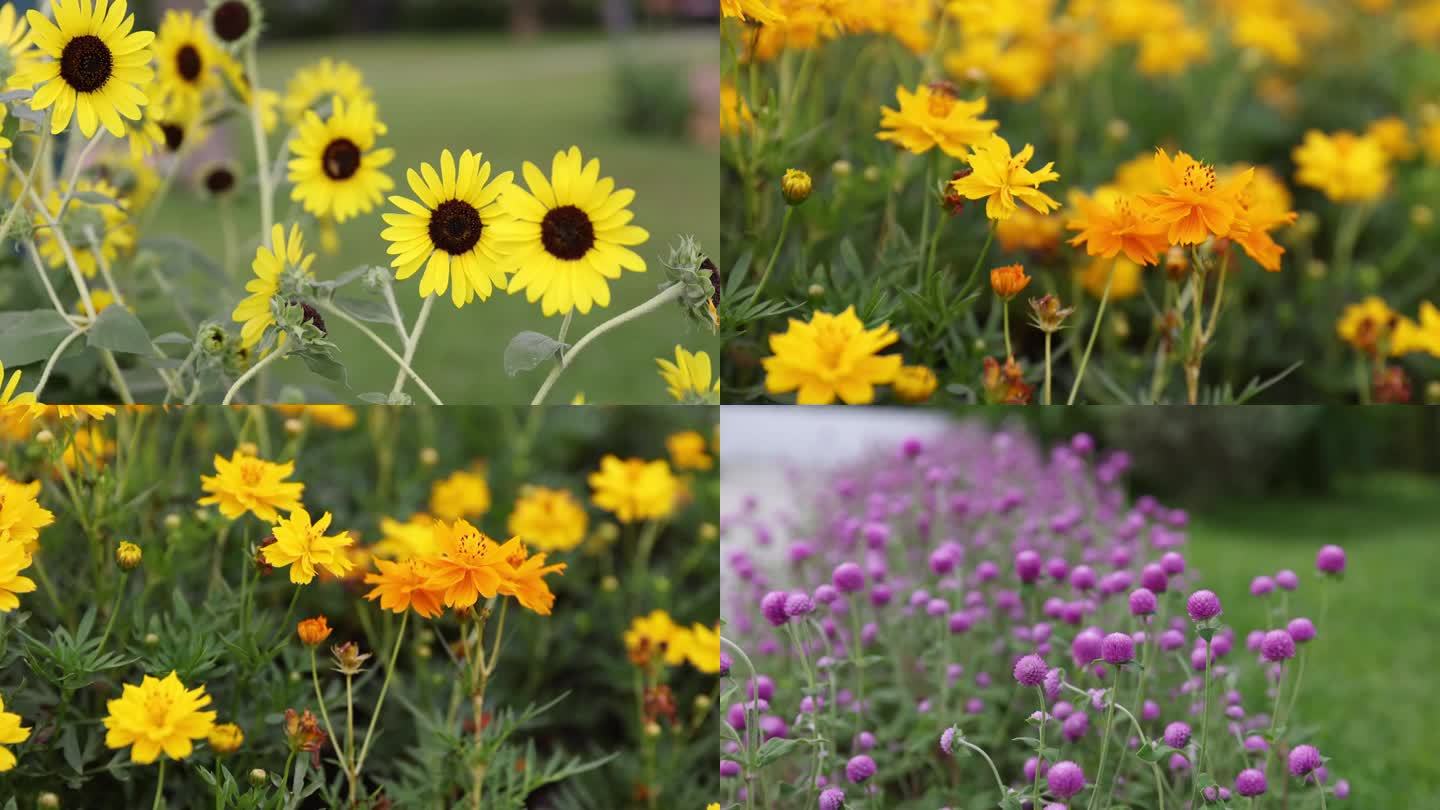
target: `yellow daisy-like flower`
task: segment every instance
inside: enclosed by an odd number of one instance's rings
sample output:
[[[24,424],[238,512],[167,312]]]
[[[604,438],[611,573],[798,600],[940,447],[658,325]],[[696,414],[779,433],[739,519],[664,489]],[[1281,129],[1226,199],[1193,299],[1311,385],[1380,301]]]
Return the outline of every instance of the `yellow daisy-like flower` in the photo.
[[[787,17],[784,13],[771,7],[765,0],[721,0],[721,9],[723,17],[752,21],[763,24],[771,24],[784,21]]]
[[[1097,299],[1103,297],[1107,282],[1110,287],[1109,296],[1110,300],[1124,300],[1138,295],[1142,288],[1142,266],[1122,256],[1117,256],[1113,259],[1097,258],[1087,264],[1079,271],[1078,278],[1083,289]],[[1114,276],[1111,280],[1112,265]]]
[[[689,639],[684,651],[687,661],[699,671],[708,674],[718,674],[720,670],[720,635],[714,628],[695,622],[689,630]]]
[[[1035,172],[1025,168],[1034,153],[1033,146],[1028,144],[1017,154],[1012,156],[1010,145],[1000,135],[991,135],[989,139],[975,146],[966,159],[971,169],[970,174],[951,182],[950,187],[958,194],[968,199],[987,199],[986,214],[990,220],[1005,220],[1017,210],[1017,200],[1043,214],[1059,207],[1059,203],[1038,189],[1041,184],[1059,179],[1051,161]]]
[[[592,490],[592,499],[596,506],[611,512],[623,523],[664,519],[672,514],[679,500],[680,484],[671,471],[669,463],[664,460],[649,461],[633,458],[623,460],[613,455],[602,457],[600,469],[587,477]]]
[[[161,178],[154,166],[142,158],[137,158],[128,152],[116,149],[102,155],[95,160],[96,172],[118,190],[122,198],[127,201],[129,210],[138,211],[145,209],[153,199],[161,184]],[[132,131],[130,139],[133,143],[137,138],[137,133]],[[100,290],[92,290],[92,297]]]
[[[26,20],[17,12],[13,3],[7,2],[0,6],[0,53],[0,58],[7,67],[8,87],[29,87],[16,79],[23,79],[24,71],[39,57],[39,53],[33,49],[33,43]]]
[[[1157,149],[1154,158],[1155,165],[1163,180],[1162,190],[1155,194],[1142,194],[1139,198],[1145,205],[1144,215],[1167,227],[1166,238],[1170,244],[1183,245],[1200,244],[1210,237],[1223,238],[1229,235],[1231,227],[1240,211],[1240,199],[1252,182],[1255,170],[1251,168],[1235,173],[1226,179],[1218,178],[1214,168],[1179,150],[1172,159],[1163,149]]]
[[[116,413],[115,407],[106,405],[47,405],[36,403],[33,408],[34,415],[78,422],[92,421],[101,421]]]
[[[1358,303],[1347,305],[1336,324],[1336,330],[1339,338],[1361,352],[1374,356],[1382,350],[1388,356],[1398,356],[1405,353],[1407,340],[1395,340],[1396,336],[1412,333],[1417,326],[1395,311],[1380,296],[1368,296]]]
[[[495,289],[506,290],[507,284],[499,228],[509,218],[499,199],[512,192],[513,172],[504,172],[491,179],[491,163],[483,161],[481,153],[464,150],[457,164],[449,149],[442,151],[439,174],[429,163],[422,163],[420,171],[407,170],[407,181],[418,201],[398,195],[388,198],[401,212],[382,215],[388,226],[380,235],[388,241],[397,280],[407,279],[425,266],[418,291],[421,298],[444,294],[449,288],[453,304],[459,308],[476,298],[487,300]]]
[[[451,523],[436,520],[433,525],[434,541],[437,553],[421,560],[421,567],[426,575],[425,588],[441,592],[446,606],[462,609],[470,607],[481,598],[494,598],[499,592],[504,576],[510,572],[503,547],[463,519]]]
[[[933,370],[923,364],[913,366],[902,366],[892,384],[895,395],[902,401],[908,403],[922,403],[929,400],[938,386],[938,380]]]
[[[673,640],[677,634],[684,631],[665,610],[655,609],[646,615],[634,617],[622,636],[629,660],[633,663],[642,666],[654,660],[666,660]]]
[[[506,542],[500,549],[506,560],[507,569],[503,573],[498,593],[513,597],[523,607],[542,616],[551,615],[555,598],[544,578],[551,574],[563,574],[568,566],[565,562],[547,565],[547,555],[544,551],[531,556],[525,544],[520,538],[516,537]]]
[[[719,401],[720,383],[718,377],[711,383],[712,365],[709,356],[704,351],[692,353],[677,345],[675,349],[675,362],[660,358],[656,361],[670,396],[678,402],[690,404],[714,404]]]
[[[516,185],[500,199],[513,220],[496,226],[506,255],[502,267],[515,274],[508,285],[512,294],[524,291],[529,302],[541,301],[544,314],[588,313],[592,306],[607,307],[611,301],[608,280],[619,278],[623,269],[645,272],[645,260],[627,247],[642,244],[650,238],[647,230],[628,224],[634,215],[628,208],[636,193],[631,189],[616,189],[613,178],[601,178],[598,158],[584,163],[578,146],[555,154],[549,179],[536,165],[527,161],[522,168],[528,191]]]
[[[358,416],[353,407],[337,404],[326,405],[312,404],[278,404],[272,407],[278,412],[290,417],[304,417],[319,425],[336,430],[348,430],[357,424]]]
[[[288,179],[294,186],[291,197],[302,204],[305,210],[317,216],[332,218],[341,223],[360,213],[367,213],[380,203],[385,192],[394,188],[394,181],[381,170],[394,159],[394,149],[375,147],[376,136],[382,129],[373,103],[361,100],[348,101],[337,95],[328,118],[322,119],[313,111],[307,110],[290,145],[295,157],[288,162]]]
[[[228,460],[217,454],[214,459],[217,476],[201,476],[202,488],[208,495],[197,501],[201,505],[216,504],[223,515],[234,520],[248,511],[264,521],[273,522],[279,518],[279,510],[294,511],[302,508],[300,500],[305,484],[286,480],[294,471],[294,462],[278,464],[260,459],[236,450]]]
[[[1389,157],[1379,139],[1370,135],[1360,136],[1344,131],[1331,134],[1311,130],[1306,132],[1302,144],[1293,150],[1292,156],[1297,166],[1296,182],[1321,190],[1330,200],[1337,202],[1357,202],[1377,199],[1385,193],[1390,181]]]
[[[69,223],[81,217],[81,212],[91,215],[101,224],[95,230],[100,242],[98,255],[88,238],[83,236],[78,240],[71,237],[71,246],[77,266],[87,278],[93,278],[97,272],[100,258],[111,265],[135,246],[136,228],[127,218],[128,205],[114,186],[102,180],[80,179],[75,186],[76,194],[96,194],[114,201],[86,201],[71,195],[64,222]],[[36,230],[39,252],[51,268],[67,267],[67,259],[60,242],[49,227]],[[52,217],[59,217],[65,195],[58,189],[52,189],[45,198],[46,206]]]
[[[299,69],[289,82],[281,104],[285,121],[293,126],[301,122],[306,112],[337,96],[352,102],[357,101],[372,102],[373,95],[359,70],[348,62],[333,60],[327,57],[312,65]],[[385,135],[388,129],[382,123],[378,123],[378,134]]]
[[[140,108],[149,102],[143,89],[155,76],[150,66],[153,31],[132,31],[135,21],[122,0],[55,0],[50,4],[54,20],[33,10],[26,13],[33,41],[46,58],[27,65],[16,79],[36,91],[30,102],[33,110],[51,109],[51,133],[59,134],[75,119],[82,134],[89,139],[101,125],[117,139],[126,135],[125,120],[137,121],[141,118]]]
[[[5,772],[13,769],[17,762],[15,755],[5,746],[19,744],[29,739],[32,729],[22,725],[22,718],[17,714],[6,711],[3,696],[0,696],[0,772]]]
[[[518,536],[530,546],[543,551],[567,551],[576,547],[583,541],[588,525],[588,516],[583,506],[568,490],[554,489],[540,486],[528,485],[523,487],[507,522],[507,530],[511,535]]]
[[[892,383],[904,362],[899,355],[880,355],[881,351],[898,341],[899,336],[887,323],[868,331],[851,306],[837,316],[817,311],[808,323],[790,319],[787,332],[770,335],[771,356],[764,359],[767,392],[774,394],[797,392],[797,404],[831,404],[838,398],[846,404],[868,404],[874,400],[874,386]]]
[[[1396,116],[1389,116],[1372,121],[1367,127],[1365,134],[1378,142],[1390,158],[1397,160],[1409,160],[1417,154],[1418,147],[1412,138],[1409,127],[1405,120]]]
[[[402,522],[390,517],[381,517],[379,526],[383,538],[371,547],[372,553],[377,556],[401,560],[429,556],[436,552],[434,539],[433,518],[423,513],[415,513],[406,521]]]
[[[20,606],[18,594],[29,593],[36,590],[36,582],[20,574],[32,564],[32,555],[26,551],[23,543],[14,539],[0,539],[0,613],[10,612]]]
[[[232,320],[241,324],[242,347],[249,348],[260,342],[266,330],[276,324],[272,301],[280,291],[285,272],[297,272],[310,276],[315,255],[304,251],[304,242],[298,224],[292,225],[288,241],[282,224],[273,226],[271,237],[273,247],[259,246],[252,264],[252,269],[256,277],[245,284],[250,294],[238,304],[232,314]]]
[[[354,544],[354,539],[348,531],[332,536],[325,536],[333,516],[327,511],[313,523],[308,511],[301,507],[292,510],[288,518],[282,518],[271,527],[275,542],[264,546],[261,553],[266,563],[275,567],[290,567],[289,578],[292,583],[305,585],[313,580],[319,567],[337,578],[344,578],[353,565],[345,550]]]
[[[936,147],[951,157],[964,159],[967,147],[985,141],[998,127],[998,121],[979,119],[979,115],[985,112],[987,101],[983,96],[973,102],[957,99],[955,88],[946,81],[917,87],[913,93],[902,86],[896,89],[899,110],[883,107],[881,113],[881,131],[876,134],[876,139],[893,142],[914,154],[923,154]]]
[[[1077,191],[1070,195],[1071,204],[1078,215],[1066,222],[1066,227],[1079,233],[1068,242],[1074,246],[1085,245],[1088,255],[1112,258],[1123,252],[1131,262],[1147,265],[1158,264],[1160,255],[1169,244],[1166,236],[1167,226],[1145,215],[1144,209],[1129,195],[1110,188],[1101,188],[1091,197]]]
[[[666,447],[672,462],[677,469],[709,470],[713,467],[714,461],[707,451],[707,443],[703,435],[696,431],[682,431],[666,437]]]
[[[141,765],[153,763],[162,752],[171,759],[183,760],[192,754],[194,740],[208,738],[215,724],[216,712],[203,709],[212,702],[203,685],[189,690],[180,682],[177,672],[173,671],[162,680],[146,674],[139,685],[125,683],[121,697],[107,702],[108,715],[102,720],[106,730],[105,746],[115,749],[131,746],[131,761]]]
[[[753,114],[745,100],[730,82],[723,82],[720,91],[720,128],[723,135],[738,135],[742,129],[750,127],[754,121]]]
[[[14,371],[7,380],[4,365],[0,361],[0,418],[18,417],[31,412],[36,402],[33,392],[16,393],[22,377],[22,372],[18,370]]]
[[[430,512],[441,519],[454,520],[464,517],[478,517],[486,513],[491,505],[491,493],[484,475],[477,472],[457,471],[446,478],[435,482],[432,487],[429,505]]]
[[[190,114],[200,110],[206,92],[221,89],[221,77],[216,68],[219,61],[217,48],[205,23],[191,12],[170,10],[165,13],[154,42],[156,65],[155,97],[151,101],[182,114]]]
[[[40,505],[38,501],[41,485],[39,481],[20,483],[0,473],[0,542],[12,540],[20,544],[25,554],[33,554],[38,547],[39,531],[54,523],[54,514]]]
[[[376,586],[364,596],[368,600],[379,599],[382,608],[399,614],[411,608],[423,618],[434,618],[443,612],[441,593],[426,586],[427,574],[416,559],[407,559],[396,562],[379,559],[374,561],[379,573],[365,574],[364,583]]]

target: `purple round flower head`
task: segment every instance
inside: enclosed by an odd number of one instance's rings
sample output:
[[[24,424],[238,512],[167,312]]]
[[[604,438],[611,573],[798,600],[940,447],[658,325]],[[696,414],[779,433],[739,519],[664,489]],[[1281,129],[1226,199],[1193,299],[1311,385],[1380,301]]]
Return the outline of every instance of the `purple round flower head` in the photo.
[[[941,616],[947,614],[950,606],[946,600],[936,597],[928,600],[925,607],[926,613],[930,616]]]
[[[965,704],[965,713],[973,715],[982,714],[986,708],[983,700],[979,698],[968,698]]]
[[[869,646],[873,644],[878,637],[879,629],[877,624],[873,622],[869,622],[862,627],[861,636],[861,640],[862,646]]]
[[[831,579],[835,588],[844,593],[858,592],[864,588],[865,580],[864,574],[860,566],[853,562],[845,562],[835,568]]]
[[[1334,795],[1340,799],[1345,799],[1349,797],[1351,790],[1348,780],[1342,779],[1337,781],[1334,790]]]
[[[877,769],[876,763],[870,756],[862,754],[853,757],[847,762],[846,769],[847,778],[854,784],[859,784],[865,782],[873,776]]]
[[[999,566],[994,562],[990,560],[984,560],[977,564],[975,570],[975,575],[977,582],[982,583],[992,581],[999,576]]]
[[[720,655],[720,677],[727,677],[729,676],[732,664],[732,660],[728,653],[722,651]]]
[[[733,760],[721,759],[719,765],[719,775],[723,778],[732,778],[738,776],[741,772],[741,767],[739,763]]]
[[[1082,591],[1088,591],[1096,587],[1097,581],[1097,575],[1093,568],[1087,565],[1078,565],[1070,573],[1069,581],[1071,586],[1077,590]]]
[[[1030,550],[1022,550],[1014,556],[1014,567],[1017,575],[1022,583],[1030,584],[1036,581],[1041,573],[1042,561],[1038,554]]]
[[[760,718],[760,727],[764,739],[767,740],[774,738],[784,738],[788,737],[789,730],[788,726],[782,718],[772,715],[766,715]]]
[[[1168,766],[1172,772],[1182,773],[1190,770],[1190,763],[1187,757],[1182,754],[1172,754],[1168,762]]]
[[[1202,622],[1212,619],[1221,614],[1222,610],[1219,598],[1215,593],[1209,590],[1199,590],[1192,593],[1187,600],[1187,611],[1192,621],[1197,622]]]
[[[1042,685],[1049,671],[1048,665],[1040,656],[1032,654],[1020,658],[1014,665],[1013,673],[1015,680],[1023,686],[1034,687]]]
[[[890,537],[890,528],[884,524],[872,522],[864,525],[861,532],[868,548],[875,550],[883,549]]]
[[[1294,658],[1296,651],[1294,638],[1285,630],[1273,630],[1266,633],[1261,642],[1261,654],[1265,661],[1276,662]]]
[[[1320,752],[1313,746],[1306,744],[1297,746],[1290,753],[1288,763],[1290,773],[1297,777],[1303,777],[1322,766]]]
[[[1067,799],[1079,793],[1085,786],[1085,778],[1081,767],[1073,761],[1066,760],[1056,763],[1050,768],[1047,777],[1047,786],[1052,794],[1061,799]]]
[[[1043,682],[1043,687],[1047,700],[1053,703],[1057,700],[1061,692],[1062,676],[1061,670],[1057,668],[1053,668],[1047,672]]]
[[[764,701],[768,701],[772,699],[774,695],[775,685],[774,681],[770,676],[761,674],[756,678],[751,679],[747,685],[747,696],[752,699],[758,699]]]
[[[801,563],[815,555],[815,546],[811,542],[804,540],[797,540],[792,543],[789,548],[787,553],[789,558],[792,563]]]
[[[1172,628],[1160,633],[1159,642],[1161,649],[1167,652],[1176,650],[1183,646],[1185,642],[1185,635],[1180,631]]]
[[[1134,659],[1134,642],[1131,636],[1123,633],[1112,633],[1104,637],[1101,646],[1101,656],[1108,664],[1119,665],[1127,663]]]
[[[1129,605],[1132,615],[1139,616],[1146,616],[1154,614],[1157,608],[1157,599],[1155,593],[1144,587],[1131,591],[1129,598]]]
[[[784,608],[787,617],[794,618],[809,615],[815,611],[815,602],[808,594],[801,592],[792,594],[785,599]]]
[[[1266,575],[1261,575],[1254,578],[1250,586],[1250,591],[1253,595],[1258,597],[1267,595],[1275,591],[1276,583],[1274,579]]]
[[[1103,642],[1103,638],[1097,630],[1087,629],[1077,634],[1072,642],[1072,656],[1079,663],[1086,664],[1101,657]]]
[[[1255,753],[1265,752],[1269,746],[1268,742],[1262,737],[1258,735],[1252,735],[1245,738],[1243,742],[1243,746],[1248,752]]]
[[[1314,639],[1317,634],[1316,630],[1312,622],[1308,618],[1298,617],[1289,622],[1286,629],[1290,636],[1298,643],[1305,643]]]
[[[1183,722],[1172,722],[1165,727],[1163,737],[1165,744],[1173,748],[1180,749],[1185,747],[1191,739],[1192,730],[1189,725]]]
[[[843,791],[838,788],[830,787],[821,792],[818,804],[819,810],[842,810],[845,800],[845,795]]]
[[[1140,585],[1158,594],[1163,593],[1168,589],[1168,577],[1162,567],[1154,563],[1143,566],[1140,576]]]
[[[1089,727],[1088,714],[1077,711],[1065,718],[1062,724],[1062,733],[1066,740],[1073,743],[1084,737]]]
[[[957,561],[955,554],[951,549],[943,547],[933,551],[929,557],[929,566],[932,572],[938,576],[942,576],[949,573],[955,568]]]
[[[1164,554],[1161,559],[1160,566],[1165,573],[1170,576],[1174,576],[1185,572],[1186,568],[1186,562],[1184,558],[1181,554],[1172,551]]]
[[[1323,546],[1317,553],[1316,562],[1317,569],[1324,574],[1338,575],[1344,571],[1346,564],[1346,555],[1344,550],[1339,546],[1331,544]]]
[[[861,751],[868,751],[873,749],[877,742],[874,734],[868,731],[861,731],[856,737],[854,742],[855,748]]]
[[[1042,777],[1049,769],[1048,763],[1042,763],[1035,757],[1028,757],[1023,766],[1022,771],[1025,782],[1032,783],[1036,780],[1037,774],[1037,768]]]
[[[1148,721],[1158,719],[1160,715],[1160,707],[1155,701],[1147,699],[1142,706],[1141,719]]]
[[[1074,435],[1071,439],[1070,444],[1070,448],[1078,454],[1087,454],[1093,451],[1095,447],[1094,439],[1089,434],[1081,432]]]
[[[1048,560],[1045,566],[1046,572],[1051,578],[1057,582],[1064,582],[1069,573],[1069,565],[1067,561],[1062,558],[1056,557]]]
[[[833,585],[827,584],[822,584],[815,589],[814,596],[814,601],[825,604],[831,604],[837,601],[839,597],[839,592]]]
[[[1212,785],[1205,788],[1201,792],[1203,799],[1207,802],[1215,802],[1221,797],[1216,787]]]
[[[967,612],[961,611],[951,613],[948,619],[948,625],[949,629],[952,634],[959,634],[967,631],[973,626],[973,620]]]
[[[913,459],[919,456],[924,451],[924,445],[921,439],[914,437],[909,437],[904,440],[901,446],[902,455],[906,458]]]
[[[1294,591],[1298,588],[1299,582],[1298,576],[1293,570],[1285,569],[1278,572],[1275,576],[1275,580],[1278,586],[1287,591]]]
[[[879,607],[887,605],[891,602],[893,595],[891,589],[884,583],[877,583],[871,589],[870,596],[870,600],[873,605]]]
[[[955,746],[955,741],[957,734],[955,727],[951,726],[944,730],[940,738],[939,743],[941,750],[947,755],[953,754]]]
[[[783,626],[789,620],[786,611],[786,604],[789,594],[779,591],[771,591],[762,598],[760,605],[762,614],[775,627]]]

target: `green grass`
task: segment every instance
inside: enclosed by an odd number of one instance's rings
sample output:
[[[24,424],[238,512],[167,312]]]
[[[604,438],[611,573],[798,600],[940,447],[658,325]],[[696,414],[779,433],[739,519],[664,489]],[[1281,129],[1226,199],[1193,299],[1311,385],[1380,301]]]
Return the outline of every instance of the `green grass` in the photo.
[[[1324,754],[1332,758],[1332,778],[1347,778],[1355,789],[1350,807],[1432,807],[1440,789],[1440,765],[1428,743],[1440,715],[1440,696],[1433,686],[1437,660],[1433,635],[1440,622],[1440,604],[1434,596],[1433,576],[1440,567],[1440,501],[1435,480],[1400,476],[1381,476],[1348,483],[1327,499],[1272,499],[1264,502],[1234,504],[1196,519],[1188,552],[1202,584],[1217,591],[1225,604],[1225,618],[1242,638],[1250,629],[1267,627],[1264,604],[1247,592],[1252,576],[1288,567],[1300,573],[1303,583],[1291,600],[1291,614],[1312,617],[1321,637],[1308,648],[1309,659],[1295,716]],[[1344,582],[1332,583],[1327,618],[1322,622],[1321,582],[1314,568],[1315,551],[1324,543],[1337,543],[1347,550],[1348,566]],[[1261,694],[1259,684],[1252,684],[1245,694]]]
[[[651,297],[665,278],[659,259],[679,234],[692,233],[713,251],[718,248],[719,166],[713,150],[686,142],[628,135],[616,126],[614,64],[622,46],[596,37],[566,37],[519,43],[493,37],[347,39],[264,47],[259,68],[264,86],[281,89],[296,68],[325,56],[350,60],[363,71],[390,131],[380,142],[398,151],[391,173],[404,190],[404,169],[438,161],[442,148],[479,150],[500,170],[518,170],[526,159],[548,168],[553,152],[577,144],[586,157],[600,157],[602,173],[637,191],[634,222],[651,231],[651,241],[640,248],[651,270],[612,283],[612,306],[574,319],[570,341],[600,322]],[[561,318],[543,318],[537,305],[504,293],[457,311],[447,300],[436,303],[414,367],[447,403],[528,403],[545,373],[543,369],[509,379],[502,369],[503,348],[522,329],[556,334]],[[667,398],[656,372],[655,357],[672,356],[676,343],[717,356],[718,340],[688,323],[677,307],[633,322],[600,340],[565,375],[548,400],[566,403],[579,390],[592,402],[664,402]],[[328,386],[342,397],[390,388],[396,367],[364,337],[341,322],[332,325],[353,393]],[[317,259],[317,273],[324,279],[364,264],[388,264],[379,211],[342,225],[342,253]],[[625,46],[638,57],[679,68],[718,63],[718,42],[713,33],[641,35]],[[182,234],[219,255],[219,222],[211,210],[178,188],[159,215],[154,234]],[[240,291],[198,287],[190,291],[201,304],[198,315],[223,316]],[[292,360],[275,381],[313,387],[324,382]],[[241,160],[254,159],[248,132],[240,121],[225,139]],[[237,210],[243,239],[259,232],[254,193]],[[397,293],[411,320],[420,303],[417,277],[397,284]],[[147,320],[173,312],[169,301],[150,301],[142,308]],[[277,195],[277,218],[289,210],[288,187]],[[393,329],[377,324],[376,333],[395,340]]]

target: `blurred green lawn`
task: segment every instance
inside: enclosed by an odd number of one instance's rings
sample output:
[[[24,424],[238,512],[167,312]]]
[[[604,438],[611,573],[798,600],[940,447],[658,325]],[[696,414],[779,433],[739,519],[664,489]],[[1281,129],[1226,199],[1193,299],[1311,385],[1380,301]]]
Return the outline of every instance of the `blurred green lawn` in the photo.
[[[679,234],[693,234],[712,251],[718,246],[719,166],[714,150],[686,142],[629,136],[616,124],[614,66],[621,47],[636,58],[673,66],[717,64],[719,44],[713,33],[641,34],[621,44],[596,36],[563,36],[518,43],[496,36],[324,40],[262,48],[260,70],[263,85],[281,90],[295,69],[326,56],[351,61],[365,73],[390,133],[379,142],[398,151],[390,172],[407,195],[404,171],[425,161],[437,164],[442,148],[480,150],[496,169],[519,171],[525,159],[547,168],[555,151],[578,144],[586,158],[599,157],[603,174],[637,191],[634,222],[651,231],[651,242],[638,248],[651,268],[612,283],[612,306],[574,319],[570,342],[600,322],[652,296],[665,278],[659,259]],[[446,299],[436,302],[414,366],[446,403],[528,403],[547,371],[543,368],[511,379],[503,372],[502,354],[511,337],[524,329],[556,334],[561,317],[543,318],[538,305],[504,293],[457,311]],[[655,368],[656,357],[672,357],[676,343],[717,356],[718,340],[687,321],[677,308],[639,319],[598,340],[563,377],[547,401],[566,402],[579,390],[592,402],[663,402],[668,400]],[[287,362],[270,387],[273,397],[280,381],[312,388],[323,382],[343,397],[391,388],[396,368],[370,341],[343,323],[332,323],[332,337],[341,348],[352,394],[308,372],[298,361]],[[326,279],[363,264],[388,265],[379,210],[343,225],[341,254],[317,258],[316,273]],[[153,235],[182,234],[219,255],[219,224],[212,210],[178,188],[156,220]],[[254,193],[237,210],[242,240],[259,232]],[[419,307],[418,275],[396,286],[409,321]],[[239,160],[254,160],[247,129],[238,127],[227,136]],[[222,304],[211,289],[199,289],[202,314],[219,314]],[[168,301],[145,307],[147,319],[172,312]],[[288,187],[277,195],[277,218],[289,210]],[[394,329],[374,323],[376,332],[396,345]],[[412,384],[409,389],[418,402],[424,397]]]
[[[1301,574],[1302,586],[1292,598],[1292,614],[1309,616],[1317,624],[1319,639],[1311,645],[1296,717],[1315,732],[1314,743],[1331,759],[1332,779],[1348,778],[1354,790],[1349,807],[1433,808],[1440,793],[1440,765],[1429,743],[1440,715],[1440,695],[1433,686],[1439,660],[1434,634],[1440,626],[1440,601],[1435,598],[1434,577],[1440,569],[1440,489],[1435,480],[1384,474],[1348,483],[1326,500],[1275,498],[1208,510],[1193,526],[1189,551],[1193,566],[1224,601],[1226,621],[1242,636],[1251,629],[1267,627],[1262,601],[1248,595],[1251,578],[1289,567]],[[1326,542],[1342,545],[1349,556],[1346,577],[1331,593],[1327,622],[1321,623],[1321,584],[1313,566],[1316,550]],[[1245,694],[1261,694],[1255,684]]]

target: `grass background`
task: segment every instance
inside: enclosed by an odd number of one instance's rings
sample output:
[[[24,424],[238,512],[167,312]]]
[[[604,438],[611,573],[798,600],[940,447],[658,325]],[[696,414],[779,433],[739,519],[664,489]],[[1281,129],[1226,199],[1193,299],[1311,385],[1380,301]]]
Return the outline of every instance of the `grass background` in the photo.
[[[617,123],[615,65],[620,54],[681,69],[718,63],[718,38],[703,32],[639,34],[621,43],[593,35],[559,35],[521,43],[495,36],[349,38],[262,47],[260,59],[261,85],[281,91],[296,69],[326,56],[355,63],[371,86],[390,133],[379,142],[398,152],[390,173],[405,194],[404,171],[425,161],[437,165],[442,148],[480,150],[497,171],[519,171],[525,159],[547,168],[555,151],[578,144],[586,158],[599,157],[603,174],[637,191],[634,223],[650,230],[651,242],[638,248],[651,267],[643,274],[626,272],[612,287],[612,306],[574,319],[571,341],[606,319],[651,297],[665,278],[659,259],[679,234],[693,234],[714,251],[718,246],[719,164],[712,148],[670,139],[638,137],[621,131]],[[457,310],[447,300],[436,302],[414,366],[446,403],[528,403],[544,376],[543,369],[511,378],[504,374],[501,357],[512,336],[524,329],[556,334],[561,317],[543,318],[538,305],[504,293]],[[628,324],[600,341],[565,375],[547,401],[564,403],[581,390],[591,402],[667,402],[654,359],[673,356],[676,343],[717,356],[718,341],[672,308]],[[353,394],[330,383],[331,392],[347,400],[362,392],[389,390],[396,368],[369,340],[342,322],[331,325]],[[316,274],[325,279],[364,264],[388,265],[379,210],[341,225],[342,248],[338,255],[317,257]],[[152,235],[184,235],[218,257],[222,239],[215,211],[178,186],[158,216]],[[217,294],[212,285],[194,283],[183,293],[197,302],[197,315],[227,318],[239,290]],[[156,293],[141,312],[154,335],[178,326],[172,305]],[[301,385],[313,396],[324,381],[294,361],[285,363],[266,396],[276,395],[278,382]],[[253,190],[235,206],[242,241],[258,233],[258,204]],[[240,121],[220,137],[240,161],[254,161],[246,122]],[[418,274],[395,289],[410,323],[419,306]],[[277,219],[289,209],[287,185],[276,196]],[[374,324],[381,337],[397,341],[393,328]]]
[[[1301,587],[1292,598],[1292,614],[1310,616],[1317,624],[1319,638],[1309,646],[1306,672],[1295,715],[1303,725],[1314,728],[1321,753],[1331,758],[1331,779],[1347,778],[1353,787],[1353,807],[1433,807],[1440,792],[1440,764],[1428,742],[1440,713],[1440,696],[1432,686],[1438,657],[1432,634],[1440,624],[1440,604],[1435,600],[1432,578],[1440,566],[1440,502],[1435,479],[1399,474],[1381,474],[1342,483],[1330,498],[1298,497],[1233,502],[1194,514],[1187,554],[1203,585],[1216,590],[1225,606],[1225,619],[1242,639],[1250,629],[1267,627],[1264,602],[1248,595],[1251,578],[1290,567],[1301,575]],[[1327,621],[1321,622],[1321,582],[1313,564],[1317,549],[1327,542],[1345,547],[1349,561],[1345,579],[1331,590]],[[1262,694],[1258,686],[1245,694]]]

